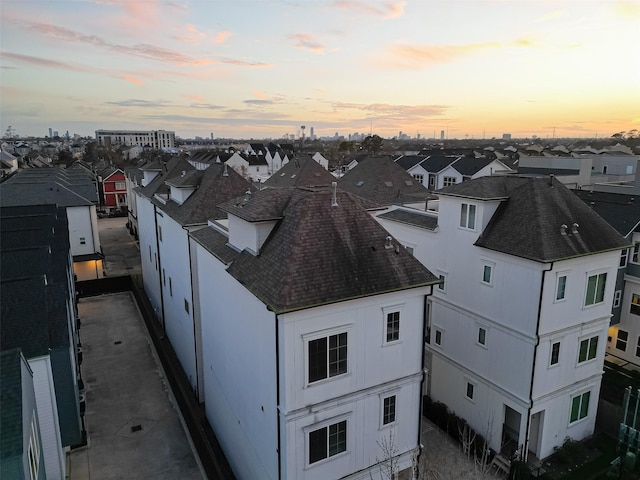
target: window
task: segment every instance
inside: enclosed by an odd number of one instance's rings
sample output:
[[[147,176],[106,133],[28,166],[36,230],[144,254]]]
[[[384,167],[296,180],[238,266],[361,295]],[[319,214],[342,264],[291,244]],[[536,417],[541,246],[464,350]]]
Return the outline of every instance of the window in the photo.
[[[152,261],[152,257],[151,246],[149,246],[149,257],[151,263]]]
[[[445,176],[444,178],[443,176],[443,187],[445,187],[456,184],[456,178],[454,177],[449,177]]]
[[[400,312],[392,312],[386,314],[386,342],[393,342],[399,340]]]
[[[412,255],[414,255],[414,247],[409,246],[405,246],[406,251]]]
[[[29,441],[28,452],[29,464],[30,478],[33,480],[39,478],[40,456],[40,447],[38,433],[38,429],[36,423],[35,411],[33,416],[31,424],[31,431]]]
[[[616,349],[623,351],[626,351],[627,344],[628,338],[628,332],[622,330],[618,330],[618,332],[616,344]]]
[[[621,251],[621,255],[619,265],[620,268],[626,267],[628,259],[628,249],[624,249]]]
[[[187,314],[188,312],[189,314],[190,308],[190,307],[189,303],[185,298],[184,301],[184,308]]]
[[[347,372],[347,332],[312,340],[308,342],[308,382],[310,383],[343,374]]]
[[[115,189],[118,190],[125,190],[126,188],[125,182],[115,182]]]
[[[383,399],[383,425],[386,425],[395,422],[396,414],[396,396],[392,395]]]
[[[80,245],[85,245],[86,243],[86,237],[80,237],[79,240]]]
[[[580,343],[578,363],[582,363],[583,362],[594,359],[596,357],[597,349],[598,338],[599,337],[595,336],[590,338],[582,340]]]
[[[572,423],[584,418],[588,415],[589,400],[590,396],[590,392],[586,392],[582,394],[572,398],[571,406],[570,423]]]
[[[475,222],[476,206],[472,204],[462,203],[461,207],[460,220],[460,227],[467,229],[474,230],[475,228]]]
[[[561,342],[556,342],[552,344],[550,360],[550,367],[559,363],[560,343]]]
[[[162,228],[159,224],[158,227],[158,237],[159,241],[163,242],[162,241]]]
[[[172,296],[172,280],[170,276],[169,278],[169,284],[170,296]]]
[[[438,288],[439,290],[444,292],[445,291],[446,283],[446,275],[444,274],[439,274],[438,276],[441,283],[438,284]]]
[[[162,270],[163,282],[164,286],[166,286],[166,273],[164,267]]]
[[[633,247],[631,261],[633,263],[640,263],[640,242],[636,242]]]
[[[473,400],[474,396],[474,384],[467,382],[466,392],[466,396],[468,399]]]
[[[607,273],[599,273],[601,274],[592,275],[588,277],[586,298],[585,301],[585,306],[593,305],[601,303],[604,301],[604,294],[606,282]]]
[[[421,174],[414,174],[413,177],[415,180],[422,184],[424,179],[424,176]]]
[[[309,464],[312,464],[340,453],[346,451],[347,420],[343,421],[309,432]]]
[[[614,292],[613,308],[617,308],[620,307],[621,303],[622,290],[618,290]]]
[[[566,292],[566,288],[567,276],[565,275],[561,275],[557,277],[556,294],[556,301],[564,300],[565,298]]]
[[[478,330],[478,335],[477,342],[481,345],[486,345],[486,329],[482,327],[479,327]]]
[[[634,314],[635,315],[640,315],[640,295],[633,293],[632,296],[630,308],[630,313]]]
[[[436,328],[435,335],[435,344],[439,346],[443,345],[442,344],[442,331],[437,329]]]
[[[482,283],[489,285],[493,284],[492,283],[492,279],[493,265],[491,264],[486,264],[486,262],[483,266],[483,270]]]
[[[639,336],[637,341],[636,350],[636,356],[639,357],[640,357],[640,336]]]

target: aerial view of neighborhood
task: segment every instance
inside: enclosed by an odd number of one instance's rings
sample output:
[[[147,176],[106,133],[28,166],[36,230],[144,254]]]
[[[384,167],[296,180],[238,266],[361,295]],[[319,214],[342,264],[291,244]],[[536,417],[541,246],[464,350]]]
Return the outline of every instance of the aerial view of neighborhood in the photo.
[[[640,4],[635,1],[505,0],[361,1],[357,0],[168,2],[164,1],[7,1],[0,8],[0,476],[4,480],[234,479],[243,480],[573,480],[640,479],[640,70],[637,63]]]

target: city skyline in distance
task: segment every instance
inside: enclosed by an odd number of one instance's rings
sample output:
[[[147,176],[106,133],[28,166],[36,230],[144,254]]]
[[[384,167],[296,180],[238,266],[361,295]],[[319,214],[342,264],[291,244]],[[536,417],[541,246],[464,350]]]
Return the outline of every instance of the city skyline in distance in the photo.
[[[99,2],[3,2],[1,14],[2,71],[0,105],[3,133],[10,124],[19,136],[46,136],[50,128],[93,137],[96,129],[170,129],[183,138],[276,138],[301,135],[300,125],[313,126],[317,137],[369,132],[388,138],[403,132],[410,137],[439,138],[443,129],[447,138],[499,138],[506,132],[515,137],[607,137],[616,132],[640,128],[640,67],[634,60],[638,51],[636,34],[640,19],[639,1],[506,1],[363,2],[350,0],[308,2]]]

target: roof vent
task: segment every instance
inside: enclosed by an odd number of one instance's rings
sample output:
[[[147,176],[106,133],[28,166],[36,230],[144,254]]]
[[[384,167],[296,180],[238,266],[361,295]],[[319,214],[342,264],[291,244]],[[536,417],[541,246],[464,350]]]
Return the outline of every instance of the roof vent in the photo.
[[[183,170],[181,173],[181,177],[184,177],[186,175],[186,171]]]
[[[568,228],[566,224],[562,224],[560,227],[560,231],[561,235],[565,235],[567,234],[566,229]]]
[[[554,175],[552,172],[549,176],[549,184],[552,188],[553,186]]]
[[[572,234],[576,235],[577,234],[579,233],[578,228],[579,228],[579,224],[574,222],[572,225],[571,230]]]
[[[223,172],[222,176],[226,177],[230,176],[229,175],[227,168],[227,164],[225,163],[223,167]]]
[[[386,236],[385,241],[385,249],[393,249],[392,241],[392,237],[390,236]]]
[[[334,207],[338,206],[337,199],[337,182],[332,182],[331,185],[331,206]]]

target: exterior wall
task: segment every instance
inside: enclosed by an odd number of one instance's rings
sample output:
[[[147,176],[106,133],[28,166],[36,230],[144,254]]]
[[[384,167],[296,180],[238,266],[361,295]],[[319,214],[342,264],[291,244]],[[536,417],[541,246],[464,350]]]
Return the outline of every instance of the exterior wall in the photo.
[[[127,200],[128,214],[128,218],[130,233],[137,235],[138,233],[137,206],[137,200],[138,196],[132,190],[138,186],[135,183],[127,177],[125,181],[126,181],[126,190]]]
[[[22,449],[21,463],[23,476],[14,478],[23,478],[27,480],[34,478],[41,480],[45,479],[46,477],[41,435],[38,421],[37,406],[34,387],[33,374],[24,357],[20,356],[21,363],[22,404],[23,451]],[[32,425],[35,425],[35,437],[31,441],[37,442],[39,454],[37,462],[39,466],[37,476],[32,477],[30,473],[29,450],[29,443],[32,436]],[[4,475],[8,473],[3,466],[2,473]]]
[[[65,480],[66,471],[63,448],[58,420],[58,414],[52,368],[49,356],[29,359],[29,365],[33,373],[33,379],[42,443],[46,476],[47,480]]]
[[[104,277],[103,262],[102,260],[89,260],[91,261],[78,262],[74,262],[73,267],[74,274],[76,275],[78,281],[97,279]]]
[[[156,229],[155,218],[156,220],[155,206],[151,203],[149,199],[136,193],[137,201],[139,236],[139,240],[144,290],[149,298],[159,321],[164,323],[162,308],[159,275],[159,260],[157,248]]]
[[[478,171],[472,177],[473,179],[492,175],[498,172],[508,172],[513,171],[502,163],[494,160],[486,166]]]
[[[175,148],[175,132],[162,130],[142,131],[116,130],[98,130],[96,133],[97,142],[103,145],[120,145],[145,147],[147,145],[153,149],[171,148]]]
[[[277,380],[276,323],[275,315],[226,272],[226,267],[197,243],[191,241],[192,255],[198,264],[197,275],[194,279],[194,289],[198,290],[199,305],[193,306],[201,312],[202,324],[204,398],[207,417],[237,478],[256,478],[273,479],[278,478],[278,430]]]
[[[640,277],[635,272],[635,265],[630,264],[627,269],[627,273],[624,277],[624,288],[621,301],[620,316],[620,320],[618,324],[610,328],[608,334],[611,339],[607,344],[607,353],[608,353],[640,366],[640,315],[631,312],[633,295],[640,295]],[[626,344],[622,341],[618,342],[619,331],[627,332],[627,337]],[[631,270],[635,274],[629,274]],[[635,313],[639,311],[634,308]]]
[[[104,206],[108,208],[119,208],[126,204],[127,191],[124,173],[118,171],[107,178],[103,180]],[[124,189],[117,189],[117,183],[121,183],[125,185]],[[124,196],[124,202],[120,200]]]
[[[69,237],[71,249],[72,256],[92,254],[100,251],[99,236],[97,226],[97,216],[95,213],[95,206],[80,206],[76,207],[66,207],[67,213],[69,229]],[[84,238],[84,245],[82,242]]]
[[[286,456],[286,478],[304,478],[315,479],[338,478],[362,471],[362,476],[352,478],[369,478],[369,473],[376,475],[376,469],[369,470],[383,455],[379,445],[393,429],[395,446],[401,456],[401,469],[410,467],[411,453],[417,446],[420,421],[424,308],[424,296],[430,291],[427,287],[349,301],[286,314],[279,316],[280,331],[281,379],[280,389],[281,409],[285,416],[284,423],[287,452],[296,452]],[[307,380],[308,359],[307,342],[311,339],[347,331],[347,374],[309,384]],[[345,452],[309,465],[308,433],[331,422],[347,420],[347,447]],[[400,311],[400,338],[398,342],[385,343],[385,329],[386,315],[390,311]],[[383,397],[396,394],[396,421],[390,426],[382,426],[382,413]]]
[[[418,164],[406,171],[415,179],[415,175],[423,175],[422,185],[426,188],[434,189],[433,187],[429,187],[429,172],[422,167],[422,165]]]
[[[456,179],[456,184],[463,182],[463,175],[458,172],[453,166],[449,165],[439,172],[438,172],[436,180],[436,189],[440,189],[444,187],[444,177],[452,177]]]
[[[78,445],[82,443],[82,426],[80,417],[79,398],[79,393],[77,382],[75,364],[75,347],[72,343],[67,349],[56,349],[50,353],[51,365],[55,386],[55,393],[58,410],[58,415],[61,439],[63,447],[69,447]]]
[[[609,175],[636,175],[637,163],[640,158],[636,155],[621,155],[598,154],[594,155],[581,155],[581,158],[587,158],[591,159],[594,173],[601,173]]]

